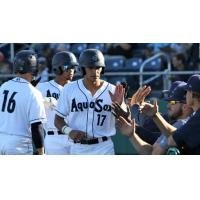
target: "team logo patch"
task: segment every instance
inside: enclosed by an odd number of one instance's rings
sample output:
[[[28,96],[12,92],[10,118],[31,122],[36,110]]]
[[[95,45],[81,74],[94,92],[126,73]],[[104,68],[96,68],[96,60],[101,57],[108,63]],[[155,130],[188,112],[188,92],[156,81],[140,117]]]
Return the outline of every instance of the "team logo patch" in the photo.
[[[93,62],[97,62],[99,60],[97,56],[95,55],[91,57],[91,61]]]
[[[67,70],[69,66],[68,65],[64,65],[66,66],[63,66],[64,70]]]

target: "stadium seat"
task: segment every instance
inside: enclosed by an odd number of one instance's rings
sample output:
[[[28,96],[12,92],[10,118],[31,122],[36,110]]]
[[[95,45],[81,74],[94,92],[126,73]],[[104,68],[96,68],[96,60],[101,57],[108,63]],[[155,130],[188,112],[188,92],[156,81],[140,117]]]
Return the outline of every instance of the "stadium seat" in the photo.
[[[162,62],[161,58],[157,58],[145,64],[144,71],[160,71],[162,66]]]
[[[124,56],[106,56],[105,59],[106,67],[106,71],[114,72],[115,71],[124,71],[125,60],[126,60]]]
[[[74,54],[78,55],[87,48],[87,44],[85,43],[75,43],[71,45],[71,49],[70,49]]]
[[[143,61],[142,62],[142,58],[130,58],[132,59],[127,59],[125,66],[125,70],[130,71],[139,71],[141,65]]]
[[[70,44],[68,43],[51,43],[50,46],[51,49],[54,49],[55,53],[61,51],[68,51],[70,48]]]
[[[127,80],[126,76],[109,76],[108,78],[107,76],[107,80],[110,84],[111,83],[115,85],[118,84],[122,82],[127,82]]]
[[[98,49],[99,50],[103,53],[106,53],[106,48],[104,43],[90,43],[89,45],[88,43],[88,48],[94,49]]]

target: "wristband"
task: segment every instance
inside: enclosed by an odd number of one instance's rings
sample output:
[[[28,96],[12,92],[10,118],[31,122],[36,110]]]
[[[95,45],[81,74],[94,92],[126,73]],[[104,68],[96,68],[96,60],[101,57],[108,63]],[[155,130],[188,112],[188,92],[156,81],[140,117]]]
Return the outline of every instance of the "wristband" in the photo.
[[[61,130],[62,130],[62,131],[65,135],[69,135],[69,133],[73,130],[71,128],[65,125],[66,126],[63,126]]]

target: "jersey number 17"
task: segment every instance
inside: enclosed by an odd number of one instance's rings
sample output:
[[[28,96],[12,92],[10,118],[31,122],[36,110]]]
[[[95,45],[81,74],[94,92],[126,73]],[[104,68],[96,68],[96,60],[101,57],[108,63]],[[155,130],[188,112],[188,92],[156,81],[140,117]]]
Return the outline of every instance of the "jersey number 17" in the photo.
[[[98,117],[97,125],[99,126],[103,126],[103,124],[106,118],[106,115],[101,115],[99,114],[97,115]]]

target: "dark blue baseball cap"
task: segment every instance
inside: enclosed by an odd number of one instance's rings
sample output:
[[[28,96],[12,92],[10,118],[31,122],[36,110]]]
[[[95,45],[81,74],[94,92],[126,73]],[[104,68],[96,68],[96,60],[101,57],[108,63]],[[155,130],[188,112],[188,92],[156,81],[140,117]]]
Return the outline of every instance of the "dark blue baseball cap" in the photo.
[[[186,92],[184,88],[184,87],[186,84],[186,82],[182,81],[176,81],[174,82],[173,82],[170,88],[170,90],[163,90],[162,93],[165,93],[164,96],[163,100],[168,101],[176,101],[185,102],[185,96]]]
[[[190,77],[187,82],[186,87],[185,85],[184,89],[187,90],[194,92],[200,93],[200,75],[198,74],[194,75],[190,76]]]
[[[171,90],[171,94],[170,92],[168,98],[166,98],[166,101],[178,101],[184,103],[186,102],[186,95],[185,86],[188,85],[184,82],[182,83],[180,83],[177,87],[176,86],[172,92]]]

